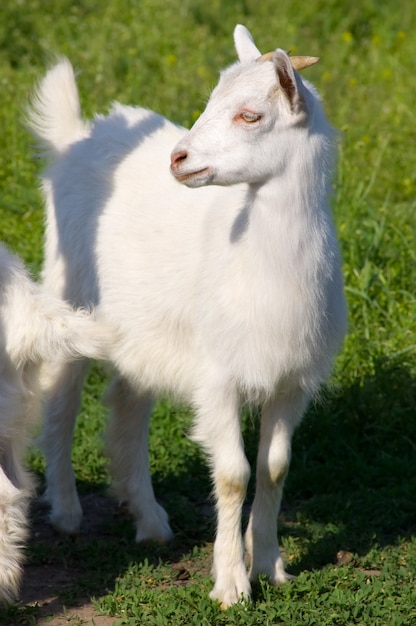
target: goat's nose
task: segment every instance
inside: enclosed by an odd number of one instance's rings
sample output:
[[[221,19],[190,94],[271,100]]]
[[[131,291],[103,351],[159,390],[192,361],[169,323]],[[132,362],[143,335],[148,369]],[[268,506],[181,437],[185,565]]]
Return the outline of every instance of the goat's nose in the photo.
[[[186,150],[181,150],[177,152],[173,152],[171,156],[171,169],[174,170],[178,168],[182,162],[186,159],[188,154]]]

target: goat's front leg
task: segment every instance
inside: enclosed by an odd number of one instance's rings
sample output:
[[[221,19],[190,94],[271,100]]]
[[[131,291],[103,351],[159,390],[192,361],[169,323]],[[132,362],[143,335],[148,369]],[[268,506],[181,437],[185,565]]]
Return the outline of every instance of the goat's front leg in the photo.
[[[217,529],[214,547],[213,576],[216,584],[210,594],[211,598],[219,601],[223,609],[251,595],[251,589],[244,561],[244,548],[241,525],[241,514],[250,472],[249,465],[244,454],[238,402],[236,398],[225,395],[214,403],[211,396],[209,405],[202,406],[198,412],[193,438],[203,446],[209,455],[214,483],[217,511]]]
[[[254,581],[259,574],[265,574],[273,585],[286,582],[292,577],[285,572],[283,561],[280,553],[277,534],[277,519],[280,507],[284,482],[290,463],[292,434],[307,405],[308,399],[307,395],[300,390],[289,394],[277,395],[275,399],[263,407],[259,448],[257,462],[256,485],[256,492],[245,537],[245,544],[251,560],[250,575],[250,580]]]
[[[120,502],[125,502],[135,519],[136,525],[136,542],[151,540],[166,542],[172,538],[173,534],[169,525],[167,512],[157,503],[154,495],[149,468],[148,441],[148,433],[149,421],[154,401],[152,396],[145,394],[139,394],[123,377],[118,377],[113,382],[107,397],[107,401],[111,408],[111,414],[106,436],[107,451],[110,458],[110,469],[113,479],[114,490]]]

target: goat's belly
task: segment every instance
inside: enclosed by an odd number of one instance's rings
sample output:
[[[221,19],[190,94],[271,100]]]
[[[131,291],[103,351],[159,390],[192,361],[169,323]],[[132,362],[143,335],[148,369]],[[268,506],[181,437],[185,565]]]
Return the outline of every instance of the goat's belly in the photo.
[[[237,333],[235,328],[226,333],[224,326],[222,331],[201,332],[201,328],[194,324],[185,322],[183,317],[167,316],[136,320],[134,315],[121,317],[113,310],[109,316],[117,329],[119,340],[113,350],[113,361],[119,371],[139,389],[150,390],[156,394],[171,394],[184,400],[191,400],[196,388],[209,385],[210,380],[219,380],[238,389],[250,401],[263,401],[278,391],[284,391],[298,387],[314,393],[329,373],[333,353],[330,337],[327,343],[311,329],[294,327],[283,332],[272,327],[262,330],[260,323]]]
[[[174,315],[158,316],[156,310],[153,316],[146,319],[137,320],[138,315],[133,313],[130,317],[117,317],[117,313],[113,311],[104,318],[111,321],[116,330],[119,339],[113,347],[112,360],[120,373],[133,383],[138,389],[149,390],[156,394],[170,394],[185,400],[191,399],[195,384],[195,378],[198,365],[198,355],[195,349],[192,328],[183,321],[179,321]]]

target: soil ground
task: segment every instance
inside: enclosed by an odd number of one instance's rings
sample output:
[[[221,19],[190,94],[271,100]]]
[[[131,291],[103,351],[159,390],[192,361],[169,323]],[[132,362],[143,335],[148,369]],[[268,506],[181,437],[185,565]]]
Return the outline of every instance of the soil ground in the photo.
[[[80,572],[71,566],[60,566],[47,560],[40,565],[26,564],[19,602],[23,605],[37,605],[38,609],[37,626],[60,626],[71,624],[78,626],[112,626],[117,620],[116,616],[112,617],[100,615],[89,599],[80,597],[71,603],[61,600],[65,595],[65,590],[69,590],[75,585]],[[108,534],[106,530],[106,522],[118,514],[118,508],[115,502],[109,497],[99,494],[89,494],[81,498],[85,523],[80,541],[99,539]],[[32,506],[31,525],[32,542],[40,541],[45,545],[50,545],[51,551],[61,539],[47,521],[47,510],[39,501]]]

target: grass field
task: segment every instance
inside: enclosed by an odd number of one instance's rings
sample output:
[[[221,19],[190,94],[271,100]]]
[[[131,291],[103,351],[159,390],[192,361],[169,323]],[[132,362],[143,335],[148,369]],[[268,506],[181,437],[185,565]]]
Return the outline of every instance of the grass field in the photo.
[[[222,611],[208,599],[214,522],[207,471],[201,453],[185,436],[191,417],[186,408],[162,401],[155,410],[151,435],[151,460],[155,491],[168,510],[177,537],[171,547],[135,546],[131,521],[113,510],[106,497],[107,476],[100,435],[106,412],[99,399],[105,388],[104,372],[94,367],[88,382],[76,434],[74,463],[85,504],[98,493],[106,514],[98,513],[77,542],[58,538],[44,528],[42,509],[33,511],[35,532],[28,549],[27,570],[41,581],[46,572],[60,572],[52,591],[69,611],[61,623],[87,624],[76,607],[94,597],[95,610],[113,617],[115,622],[128,625],[224,625],[409,626],[416,623],[416,159],[414,152],[416,136],[416,13],[413,0],[313,1],[193,0],[99,0],[71,1],[7,0],[0,6],[0,79],[3,91],[0,106],[0,238],[23,258],[36,276],[42,261],[42,208],[37,179],[42,164],[33,157],[33,144],[23,125],[25,104],[34,85],[55,53],[67,55],[76,67],[84,111],[105,112],[112,100],[147,106],[188,127],[198,117],[221,69],[235,59],[231,34],[238,21],[249,27],[262,51],[281,47],[297,53],[321,56],[321,63],[306,71],[321,92],[329,118],[339,131],[339,166],[334,182],[333,207],[341,245],[349,312],[349,332],[322,402],[311,407],[295,437],[292,465],[285,491],[279,530],[289,572],[298,576],[291,584],[274,589],[261,579],[251,604]],[[0,610],[0,624],[44,624],[40,597]],[[248,457],[253,458],[256,440],[255,420],[247,418],[244,429]],[[43,459],[35,449],[29,459],[42,484]]]

